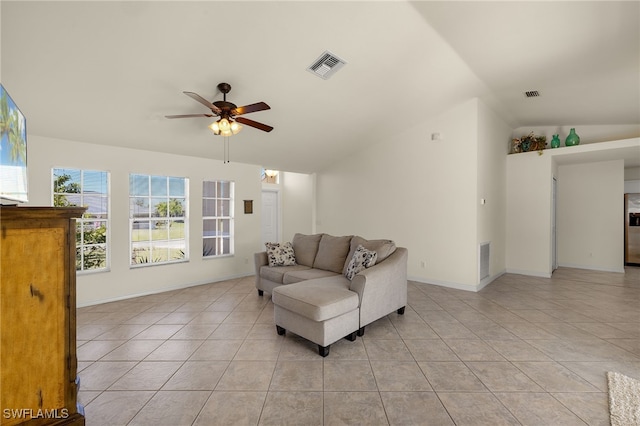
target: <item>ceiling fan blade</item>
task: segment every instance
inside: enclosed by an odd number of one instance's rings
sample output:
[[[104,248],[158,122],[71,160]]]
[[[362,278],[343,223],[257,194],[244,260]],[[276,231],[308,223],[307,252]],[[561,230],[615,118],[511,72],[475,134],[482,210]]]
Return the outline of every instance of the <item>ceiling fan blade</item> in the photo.
[[[183,93],[190,97],[206,106],[214,112],[219,115],[222,111],[216,106],[214,104],[203,98],[199,95],[193,92],[184,91]]]
[[[165,118],[173,119],[176,118],[182,118],[201,117],[214,117],[214,115],[212,114],[182,114],[178,115],[166,115]]]
[[[261,123],[246,118],[240,117],[238,117],[234,119],[240,123],[249,126],[253,127],[266,132],[270,132],[273,128],[274,127]]]
[[[263,102],[259,102],[253,104],[237,107],[231,111],[231,115],[241,115],[254,112],[270,109],[270,106]]]

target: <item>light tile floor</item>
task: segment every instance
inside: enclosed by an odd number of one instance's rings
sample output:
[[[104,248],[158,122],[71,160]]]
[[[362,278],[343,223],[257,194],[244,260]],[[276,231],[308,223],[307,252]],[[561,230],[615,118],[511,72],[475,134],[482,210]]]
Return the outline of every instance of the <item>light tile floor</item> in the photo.
[[[534,425],[608,425],[606,372],[614,370],[640,380],[640,268],[628,268],[625,274],[559,268],[550,279],[505,274],[478,293],[409,282],[409,304],[403,317],[394,313],[367,327],[365,335],[354,342],[342,340],[333,345],[327,359],[317,356],[317,346],[294,335],[278,336],[273,323],[273,305],[268,294],[258,297],[253,276],[78,309],[78,353],[81,382],[80,400],[86,407],[87,425],[249,425],[253,424],[338,425],[342,424],[471,425],[523,424]]]

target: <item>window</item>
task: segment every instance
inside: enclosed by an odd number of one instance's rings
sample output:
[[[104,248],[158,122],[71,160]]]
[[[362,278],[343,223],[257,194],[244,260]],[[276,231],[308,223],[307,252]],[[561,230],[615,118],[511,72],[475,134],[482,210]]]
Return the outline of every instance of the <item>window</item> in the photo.
[[[56,168],[52,170],[53,178],[53,206],[57,207],[74,206],[83,206],[88,208],[82,217],[76,220],[76,271],[88,271],[107,270],[109,263],[108,253],[109,207],[109,192],[108,188],[109,174],[105,171],[97,171],[61,168]]]
[[[187,189],[188,179],[183,177],[156,176],[137,174],[131,174],[129,185],[130,213],[129,218],[130,222],[131,266],[138,266],[174,262],[188,260],[187,227]]]
[[[230,181],[203,181],[203,257],[209,257],[226,255],[230,255],[234,253],[233,232],[233,207],[234,183]]]

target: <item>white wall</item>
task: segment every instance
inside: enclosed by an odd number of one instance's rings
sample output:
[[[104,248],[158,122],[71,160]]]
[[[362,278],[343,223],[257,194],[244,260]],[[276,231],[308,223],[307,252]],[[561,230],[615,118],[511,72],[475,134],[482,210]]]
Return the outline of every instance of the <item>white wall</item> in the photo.
[[[317,174],[317,231],[338,235],[357,234],[369,239],[386,238],[395,240],[398,245],[407,247],[409,252],[408,275],[414,280],[473,290],[477,286],[478,194],[478,120],[479,100],[473,99],[430,119],[420,125],[400,132],[391,139],[372,141],[366,150],[361,150]],[[483,187],[500,178],[500,170],[494,174],[485,170]],[[493,239],[497,232],[483,222],[483,237]],[[431,141],[431,133],[440,133],[443,140]],[[482,133],[487,140],[495,130],[485,129]],[[491,194],[498,206],[504,196]]]
[[[507,155],[507,206],[506,210],[507,220],[507,249],[506,260],[507,272],[546,277],[551,276],[551,215],[552,163],[550,155],[540,155],[536,152]]]
[[[476,202],[478,230],[477,243],[491,242],[490,266],[489,271],[490,277],[480,284],[485,284],[506,271],[506,207],[507,203],[506,184],[506,157],[507,149],[503,141],[509,140],[511,129],[503,120],[484,104],[480,101],[478,112],[478,166],[477,189],[478,193]],[[483,205],[480,200],[486,200]]]
[[[640,193],[640,180],[625,180],[624,185],[624,193]]]
[[[558,203],[572,203],[577,200],[568,201],[563,198],[567,191],[559,192],[562,181],[560,174],[561,168],[574,165],[609,162],[613,161],[617,170],[608,172],[598,183],[598,189],[589,196],[592,203],[606,203],[616,197],[622,200],[624,188],[624,160],[617,160],[631,153],[640,152],[640,139],[636,138],[606,142],[584,146],[545,150],[541,156],[538,152],[521,153],[507,156],[507,253],[506,258],[507,272],[548,277],[552,274],[551,225],[552,180],[554,175],[558,178]],[[624,256],[620,254],[616,263],[606,256],[595,259],[578,258],[564,259],[564,266],[573,265],[619,271]],[[580,239],[584,229],[566,228],[566,220],[561,224],[558,216],[557,230],[558,234],[558,244],[572,244],[571,240]],[[619,209],[617,219],[610,213],[603,216],[608,218],[607,229],[618,229],[614,233],[616,240],[622,231],[623,202],[614,202],[613,209]],[[623,248],[622,239],[616,247],[606,236],[601,244],[619,253]],[[589,191],[590,186],[585,184],[584,189]],[[592,251],[594,258],[598,250]]]
[[[51,169],[55,167],[79,168],[110,171],[111,177],[111,267],[110,272],[90,273],[79,273],[77,279],[77,290],[78,304],[82,306],[103,301],[129,297],[253,274],[253,253],[260,250],[260,202],[261,196],[260,167],[235,163],[224,164],[215,160],[73,142],[29,135],[29,171],[30,205],[51,205]],[[130,269],[129,264],[128,180],[130,172],[189,177],[189,262]],[[211,180],[220,179],[233,180],[235,184],[235,256],[212,259],[202,259],[202,214],[201,189],[203,179]],[[254,214],[243,214],[243,199],[254,199]]]
[[[624,181],[640,180],[640,167],[630,167],[624,169]]]
[[[283,226],[282,241],[291,241],[295,233],[310,234],[314,233],[312,220],[315,203],[314,175],[286,172],[281,173],[282,201],[282,219]]]
[[[624,160],[615,160],[603,162],[565,165],[558,166],[558,204],[557,208],[558,246],[558,262],[561,266],[619,272],[624,272],[624,233],[623,229],[624,207]]]

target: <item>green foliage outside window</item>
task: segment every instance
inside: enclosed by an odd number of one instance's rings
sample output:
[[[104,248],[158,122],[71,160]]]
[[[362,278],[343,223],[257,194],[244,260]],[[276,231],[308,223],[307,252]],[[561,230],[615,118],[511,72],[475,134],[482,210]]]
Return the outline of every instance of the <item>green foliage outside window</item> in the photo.
[[[54,169],[53,190],[53,207],[62,207],[81,206],[89,208],[76,223],[76,271],[103,269],[107,268],[107,201],[106,197],[107,173],[72,169]]]
[[[152,265],[188,260],[187,244],[187,192],[188,178],[178,177],[137,174],[130,174],[129,181],[129,191],[131,266]]]

